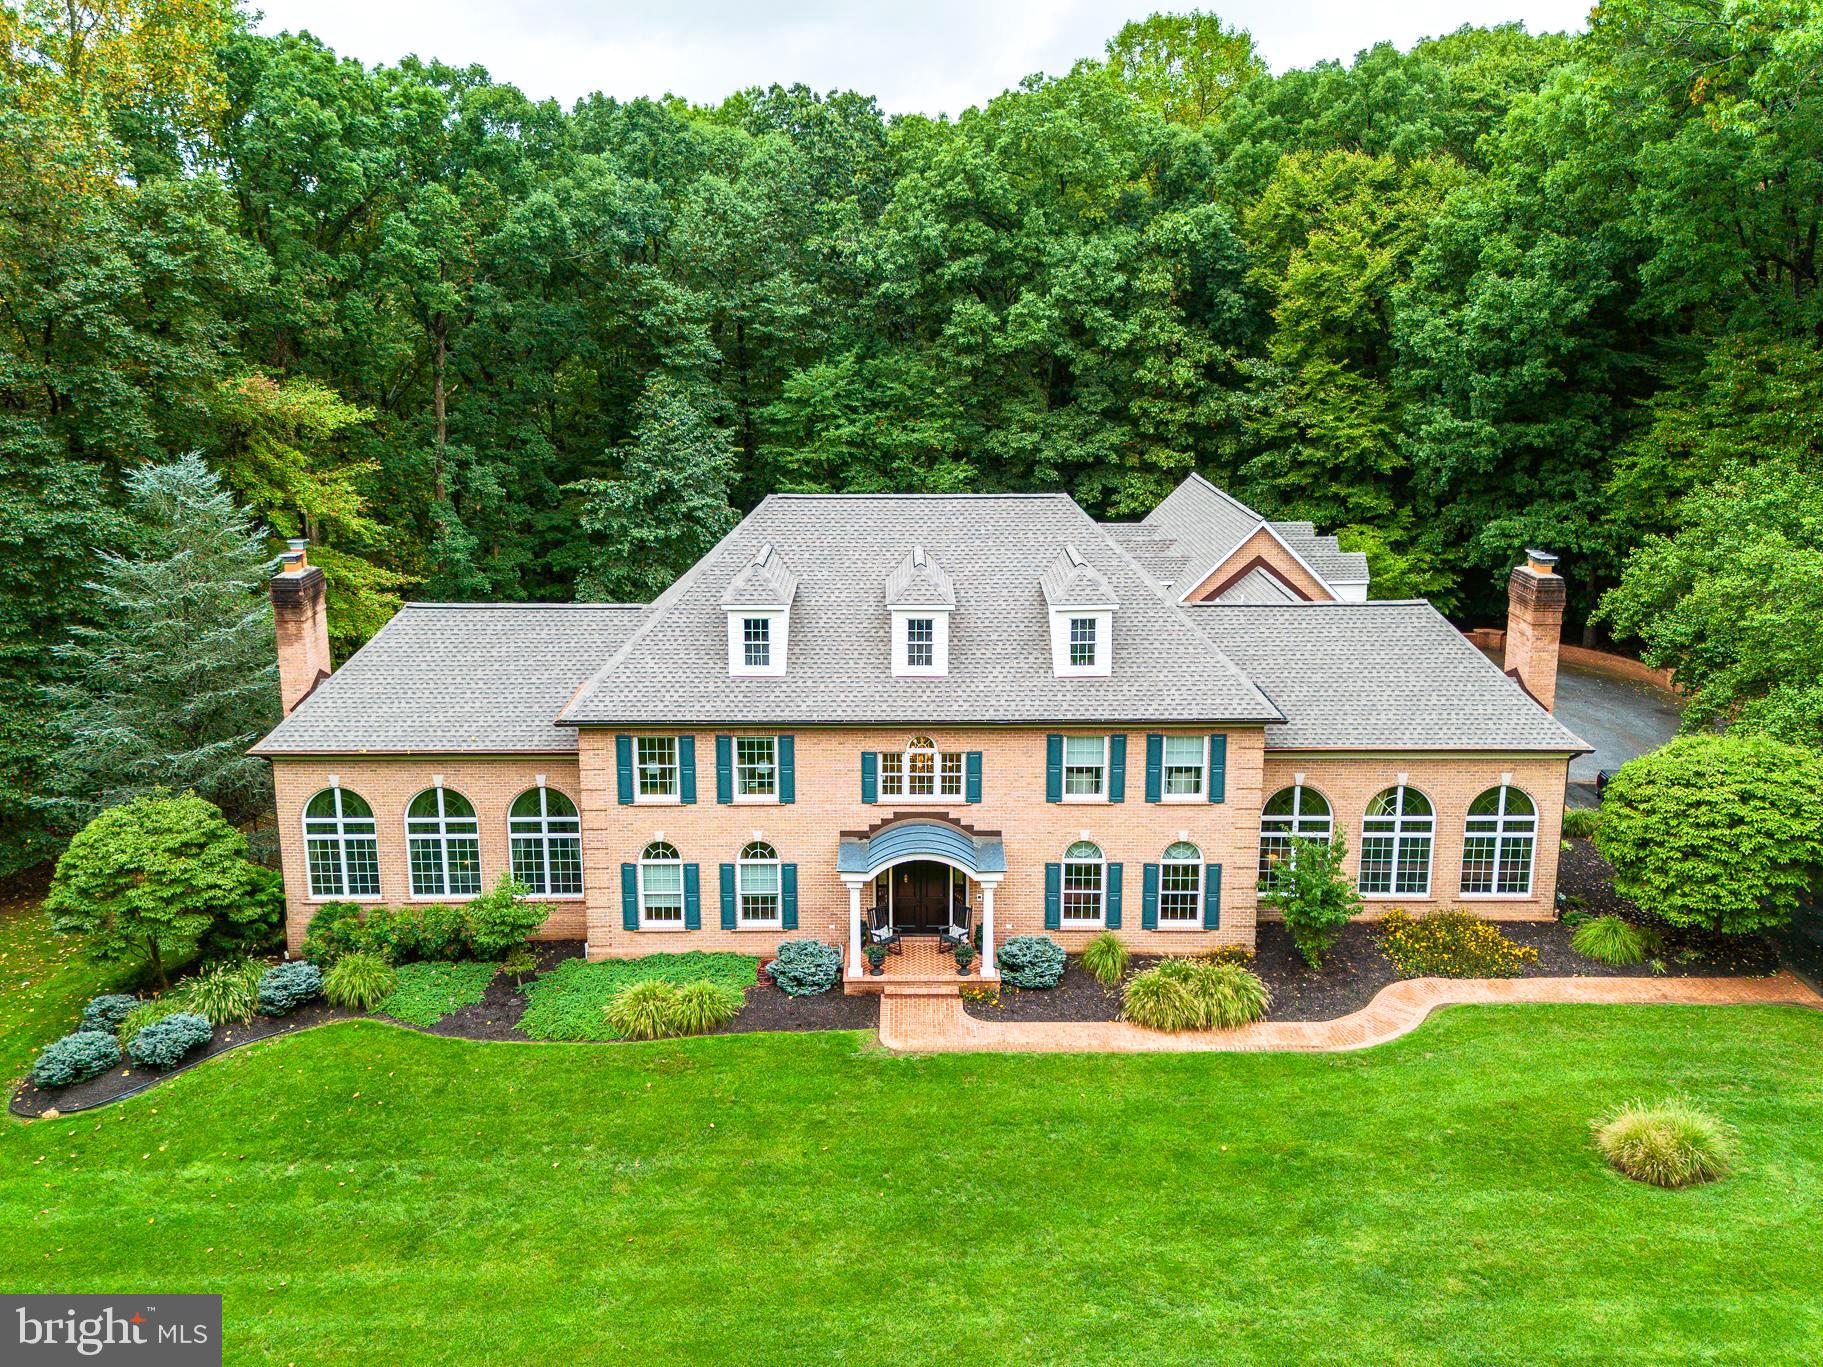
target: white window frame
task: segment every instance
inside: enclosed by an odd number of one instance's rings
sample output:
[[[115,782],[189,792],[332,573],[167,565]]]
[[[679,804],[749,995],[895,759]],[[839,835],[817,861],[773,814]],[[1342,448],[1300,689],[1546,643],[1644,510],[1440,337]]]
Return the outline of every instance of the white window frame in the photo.
[[[1066,849],[1061,865],[1059,908],[1059,929],[1066,930],[1099,929],[1105,927],[1107,904],[1107,863],[1105,852],[1098,843],[1087,840],[1075,842]],[[1096,886],[1094,890],[1096,912],[1093,919],[1069,915],[1069,903],[1072,890],[1070,886],[1073,869],[1095,869]],[[1096,858],[1091,859],[1081,856],[1072,857],[1072,852],[1080,845],[1088,845],[1096,850]],[[1084,890],[1079,888],[1075,891],[1080,895]]]
[[[946,607],[924,606],[896,607],[891,610],[893,645],[893,672],[896,677],[925,678],[947,676],[948,670],[950,610]],[[916,621],[929,621],[931,628],[931,663],[923,665],[913,665],[910,660],[909,635],[911,624]]]
[[[733,788],[732,797],[735,804],[754,805],[777,805],[780,800],[779,792],[780,774],[778,737],[774,736],[737,736],[732,739]],[[743,792],[743,770],[770,769],[772,787],[770,792]],[[770,748],[770,758],[754,763],[744,763],[741,754],[742,745],[764,744]]]
[[[1288,859],[1292,841],[1301,838],[1329,842],[1333,840],[1335,827],[1334,806],[1323,792],[1308,784],[1295,781],[1270,793],[1262,808],[1256,866],[1256,890],[1264,895],[1271,892],[1266,876],[1268,839],[1283,843]],[[1269,814],[1264,810],[1280,792],[1293,792],[1293,811],[1288,815]],[[1305,794],[1313,795],[1325,805],[1326,813],[1320,817],[1304,812]]]
[[[580,810],[567,794],[540,783],[515,797],[507,809],[509,868],[515,880],[524,883],[519,877],[519,854],[522,847],[534,850],[543,874],[544,891],[529,891],[526,900],[549,901],[583,901],[585,894],[581,850],[581,831]],[[574,891],[552,892],[552,842],[574,842],[576,854],[576,879]],[[538,794],[539,814],[535,817],[513,816],[514,807],[534,792]],[[569,815],[551,812],[550,796],[553,792],[573,809]],[[573,829],[553,829],[553,823],[573,824]]]
[[[1165,734],[1162,738],[1159,782],[1160,802],[1165,803],[1200,803],[1206,800],[1209,764],[1209,738],[1207,734],[1189,736]],[[1194,768],[1197,776],[1195,789],[1191,792],[1174,794],[1170,791],[1169,781],[1171,769],[1187,767],[1182,765],[1173,766],[1170,760],[1171,745],[1174,740],[1195,742],[1198,749],[1198,759]]]
[[[787,607],[728,607],[727,612],[728,636],[728,669],[730,677],[779,677],[786,673],[790,613]],[[746,661],[746,628],[749,621],[764,621],[767,625],[769,663],[763,665],[749,665]]]
[[[781,929],[783,924],[783,889],[781,861],[775,845],[763,840],[755,840],[743,845],[736,862],[735,916],[737,929]],[[768,918],[748,917],[746,900],[749,893],[747,882],[749,869],[770,867],[774,872],[772,889],[768,892],[762,890],[753,892],[755,896],[771,896],[774,900],[774,914]],[[768,850],[771,854],[760,856],[749,853],[758,849]]]
[[[1061,678],[1080,677],[1107,677],[1111,675],[1113,623],[1113,609],[1104,607],[1078,607],[1058,606],[1051,609],[1051,625],[1054,676]],[[1086,620],[1095,623],[1095,655],[1092,664],[1078,664],[1074,662],[1071,647],[1073,623]]]
[[[1067,734],[1063,737],[1060,798],[1063,803],[1096,804],[1109,802],[1111,764],[1109,735],[1087,736]],[[1069,786],[1070,769],[1089,767],[1070,763],[1071,741],[1097,741],[1101,748],[1099,788],[1093,793],[1071,793]]]
[[[342,902],[371,903],[383,900],[377,844],[377,820],[368,801],[359,794],[345,789],[338,783],[333,783],[311,796],[304,804],[300,818],[304,833],[307,900],[311,902]],[[372,847],[373,892],[353,893],[349,869],[349,845],[361,841]],[[312,854],[313,848],[328,847],[333,853],[335,871],[340,881],[340,893],[318,893]],[[310,817],[309,810],[324,793],[334,794],[334,813],[333,817]],[[344,792],[367,808],[368,816],[349,816],[344,809]],[[365,832],[349,829],[351,825],[365,825]],[[329,830],[312,832],[313,823]]]
[[[465,901],[480,895],[485,888],[485,875],[480,856],[480,826],[479,811],[464,793],[437,781],[429,788],[420,791],[406,804],[404,821],[407,855],[407,874],[411,900],[422,902],[442,902]],[[468,892],[453,892],[450,871],[450,844],[452,840],[474,840],[476,888]],[[413,846],[419,841],[436,841],[443,890],[424,893],[418,891]],[[412,817],[411,810],[421,796],[433,792],[437,795],[437,817]],[[451,818],[447,811],[447,795],[452,793],[468,805],[472,816]],[[473,829],[466,831],[451,831],[451,822],[468,823]],[[432,827],[428,830],[414,830],[414,822]]]
[[[681,746],[676,735],[638,735],[633,738],[633,790],[635,803],[643,805],[673,805],[681,803]],[[644,780],[647,764],[642,755],[642,747],[649,744],[668,744],[670,748],[669,763],[655,762],[653,767],[660,769],[668,768],[671,780],[670,792],[648,793],[644,791]]]
[[[878,799],[900,805],[948,806],[966,802],[966,751],[942,749],[927,734],[913,737],[901,751],[879,751]],[[915,795],[912,790],[913,756],[931,756],[932,793]]]
[[[1387,790],[1398,793],[1395,815],[1374,818],[1363,811],[1357,859],[1357,889],[1365,900],[1427,900],[1432,897],[1437,828],[1435,803],[1421,790],[1401,781],[1374,794],[1369,804]],[[1392,856],[1388,867],[1389,889],[1370,891],[1360,883],[1367,857],[1367,840],[1392,839]],[[1398,884],[1407,844],[1421,839],[1425,841],[1424,880],[1422,890],[1400,890]],[[1420,816],[1405,813],[1406,799],[1408,793],[1417,793],[1430,809],[1428,815]],[[1391,822],[1391,829],[1369,833],[1368,821]]]
[[[1528,901],[1533,897],[1539,824],[1537,803],[1528,792],[1504,780],[1494,788],[1485,790],[1470,803],[1470,814],[1465,815],[1462,859],[1459,880],[1460,895],[1466,899],[1482,901]],[[1493,843],[1491,887],[1488,891],[1470,891],[1466,886],[1469,861],[1468,847],[1471,839],[1491,839]],[[1500,888],[1500,875],[1508,844],[1524,840],[1528,846],[1523,890],[1516,891]],[[1500,794],[1496,815],[1472,815],[1473,804],[1492,790]],[[1516,792],[1532,806],[1528,816],[1508,812],[1509,796]],[[1490,829],[1475,830],[1476,822],[1493,823]]]
[[[641,930],[682,931],[687,927],[687,894],[683,860],[677,847],[662,839],[655,839],[643,848],[636,867],[638,924]],[[648,870],[653,867],[676,868],[676,918],[653,918],[649,913]],[[668,850],[669,854],[653,855],[653,850]]]
[[[1204,859],[1199,846],[1187,841],[1173,841],[1161,855],[1158,894],[1157,917],[1158,929],[1202,928],[1204,885]],[[1190,869],[1194,878],[1193,887],[1188,891],[1190,912],[1187,917],[1167,919],[1165,912],[1167,895],[1181,898],[1187,894],[1181,889],[1167,893],[1166,884],[1167,871]],[[1186,846],[1194,852],[1194,859],[1182,856],[1171,857],[1171,851],[1181,845]]]

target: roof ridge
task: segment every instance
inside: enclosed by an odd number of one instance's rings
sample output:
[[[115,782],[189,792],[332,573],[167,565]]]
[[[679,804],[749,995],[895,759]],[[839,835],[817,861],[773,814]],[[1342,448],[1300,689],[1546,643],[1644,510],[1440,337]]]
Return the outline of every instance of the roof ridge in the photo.
[[[453,602],[426,600],[407,600],[401,604],[399,611],[411,609],[460,609],[469,610],[512,609],[565,610],[580,609],[636,611],[648,607],[648,603],[570,602],[495,600],[483,602]]]

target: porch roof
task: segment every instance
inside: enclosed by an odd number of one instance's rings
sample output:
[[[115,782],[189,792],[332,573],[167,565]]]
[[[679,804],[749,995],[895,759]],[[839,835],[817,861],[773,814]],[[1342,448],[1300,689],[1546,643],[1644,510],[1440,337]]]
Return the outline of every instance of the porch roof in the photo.
[[[935,859],[958,866],[973,874],[1003,874],[1007,868],[1003,843],[997,836],[973,835],[940,821],[910,820],[893,824],[869,836],[844,836],[838,844],[837,873],[873,875],[893,864],[919,858]]]

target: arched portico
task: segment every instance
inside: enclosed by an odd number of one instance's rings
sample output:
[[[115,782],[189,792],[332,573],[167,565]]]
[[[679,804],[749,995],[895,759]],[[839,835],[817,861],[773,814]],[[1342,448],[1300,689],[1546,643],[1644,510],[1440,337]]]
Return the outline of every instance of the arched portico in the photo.
[[[882,873],[906,863],[934,863],[948,866],[979,885],[981,898],[981,977],[992,980],[999,977],[994,955],[994,891],[1006,872],[1004,846],[997,833],[981,832],[925,816],[890,821],[868,831],[843,836],[838,847],[837,872],[850,891],[849,974],[857,978],[862,974],[862,895],[865,888]]]

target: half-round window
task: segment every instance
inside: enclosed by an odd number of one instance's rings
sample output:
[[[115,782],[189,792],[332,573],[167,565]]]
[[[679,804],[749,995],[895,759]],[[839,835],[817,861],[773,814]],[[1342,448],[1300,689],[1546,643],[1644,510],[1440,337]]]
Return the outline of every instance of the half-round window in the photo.
[[[679,851],[667,841],[653,841],[643,849],[638,867],[638,901],[641,926],[666,929],[683,929],[685,920],[684,872]]]

